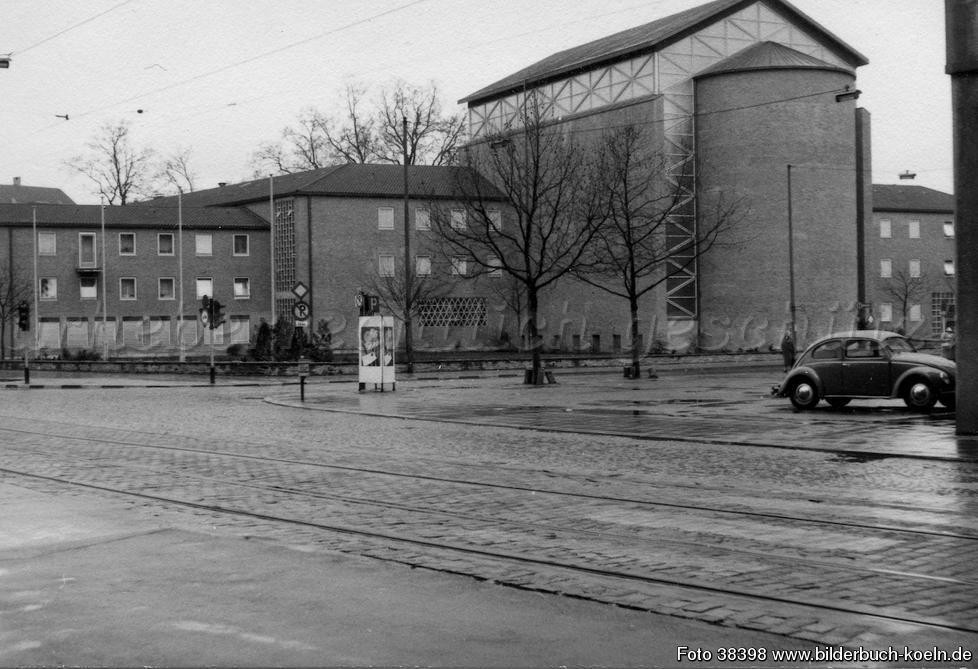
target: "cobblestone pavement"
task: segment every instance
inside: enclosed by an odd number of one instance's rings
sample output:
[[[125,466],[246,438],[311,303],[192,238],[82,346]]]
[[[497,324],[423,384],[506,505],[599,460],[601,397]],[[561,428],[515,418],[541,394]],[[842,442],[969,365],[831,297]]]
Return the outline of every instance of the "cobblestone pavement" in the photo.
[[[356,384],[312,379],[301,402],[297,386],[103,390],[94,394],[41,389],[3,395],[1,468],[196,504],[196,509],[134,496],[133,510],[150,508],[182,526],[261,537],[311,550],[343,551],[555,593],[825,644],[978,648],[978,590],[973,567],[978,553],[978,474],[972,441],[953,438],[953,417],[912,415],[895,402],[868,402],[844,411],[792,412],[789,402],[766,397],[778,374],[763,371],[626,380],[607,374],[558,375],[556,387],[529,388],[508,377],[401,380],[396,391],[356,393]],[[256,516],[229,515],[214,507],[249,510]],[[280,517],[302,521],[297,526],[274,521]]]

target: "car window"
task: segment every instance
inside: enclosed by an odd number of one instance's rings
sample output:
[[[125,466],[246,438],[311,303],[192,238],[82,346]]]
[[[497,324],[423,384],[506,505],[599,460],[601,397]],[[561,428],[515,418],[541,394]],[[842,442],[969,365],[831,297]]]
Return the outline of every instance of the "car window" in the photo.
[[[883,343],[884,347],[893,353],[910,352],[915,352],[916,350],[909,340],[902,337],[893,336],[886,339]]]
[[[811,357],[813,359],[823,360],[830,359],[839,359],[841,356],[841,342],[838,340],[830,340],[816,347],[812,350]]]
[[[848,340],[846,344],[845,352],[846,358],[876,358],[880,357],[879,343],[874,340],[859,339],[857,340]]]

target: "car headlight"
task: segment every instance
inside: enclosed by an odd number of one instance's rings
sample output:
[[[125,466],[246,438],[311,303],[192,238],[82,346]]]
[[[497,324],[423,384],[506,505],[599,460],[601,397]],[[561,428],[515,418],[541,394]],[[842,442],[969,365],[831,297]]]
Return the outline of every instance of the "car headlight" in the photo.
[[[951,383],[951,379],[949,374],[947,372],[941,371],[940,374],[940,379],[944,384],[948,385]]]

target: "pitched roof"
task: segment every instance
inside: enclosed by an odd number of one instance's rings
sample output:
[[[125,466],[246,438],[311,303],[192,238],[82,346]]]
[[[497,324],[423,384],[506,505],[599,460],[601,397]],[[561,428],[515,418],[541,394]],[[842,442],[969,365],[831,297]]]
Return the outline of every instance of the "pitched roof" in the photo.
[[[589,69],[603,63],[626,59],[640,53],[659,49],[759,0],[714,0],[705,4],[578,46],[554,54],[467,96],[458,102],[465,103],[498,96],[520,90],[526,86],[537,85],[549,79],[559,78],[574,72]],[[789,3],[784,0],[764,0],[767,4],[776,6],[795,21],[825,41],[846,60],[854,66],[864,65],[869,62],[865,57]]]
[[[872,188],[873,204],[873,211],[894,211],[944,213],[953,214],[955,210],[955,199],[953,195],[921,186],[913,185],[886,185],[874,184]]]
[[[273,177],[271,187],[268,178],[183,194],[184,205],[205,206],[221,205],[230,206],[269,200],[272,190],[275,197],[299,196],[404,198],[403,166],[392,164],[345,164],[303,172]],[[459,179],[467,170],[461,167],[411,165],[408,169],[408,184],[410,197],[430,199],[457,199],[459,195]],[[137,203],[143,205],[171,204],[177,200],[175,195]]]
[[[0,204],[0,227],[13,226],[31,226],[36,211],[37,225],[47,228],[58,227],[74,227],[97,228],[101,225],[101,205]],[[182,211],[182,226],[189,229],[268,229],[268,223],[259,216],[244,208],[184,207]],[[178,225],[178,212],[175,206],[105,206],[105,227],[120,228],[135,228],[176,229]]]
[[[696,79],[737,72],[778,69],[817,69],[835,71],[855,75],[854,71],[822,60],[775,42],[765,41],[752,45],[705,69],[695,75]]]
[[[0,204],[29,203],[74,204],[73,200],[60,189],[56,188],[44,187],[24,186],[17,183],[11,185],[0,185]]]

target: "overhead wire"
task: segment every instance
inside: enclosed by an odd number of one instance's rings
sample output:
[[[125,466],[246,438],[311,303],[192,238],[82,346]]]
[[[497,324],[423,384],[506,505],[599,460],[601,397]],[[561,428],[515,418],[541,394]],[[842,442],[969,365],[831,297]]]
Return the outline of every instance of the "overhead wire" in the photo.
[[[97,19],[121,7],[134,1],[135,0],[124,0],[103,11],[89,17],[47,37],[25,48],[11,52],[11,55],[24,53],[71,31],[79,27]]]
[[[379,12],[312,36],[221,66],[161,87],[140,93],[123,99],[108,103],[100,107],[73,114],[75,118],[86,117],[101,111],[173,89],[244,65],[326,37],[392,14],[403,11],[411,7],[431,1],[432,0],[411,0],[393,8]],[[47,130],[53,126],[48,126],[32,133],[36,134]]]

